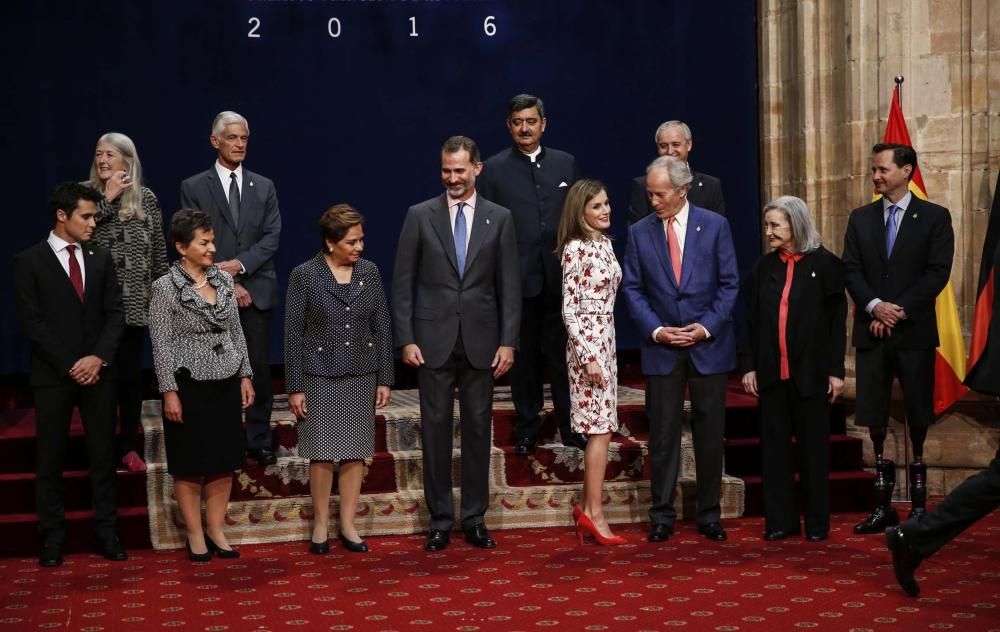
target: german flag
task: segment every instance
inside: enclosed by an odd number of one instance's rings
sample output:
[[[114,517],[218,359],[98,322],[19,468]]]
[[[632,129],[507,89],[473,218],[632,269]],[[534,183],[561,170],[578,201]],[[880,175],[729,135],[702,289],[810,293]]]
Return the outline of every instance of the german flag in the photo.
[[[965,352],[961,326],[952,285],[950,280],[936,299],[935,307],[939,341],[936,351],[934,385],[934,414],[939,415],[961,398],[968,390],[962,383],[966,374]],[[894,90],[883,142],[903,144],[912,146],[899,100],[899,85]],[[920,169],[918,165],[914,170],[908,187],[913,195],[923,200],[928,200]],[[984,347],[990,317],[987,313],[981,341]],[[976,315],[978,324],[979,308],[982,303],[983,281],[980,277],[980,299],[977,303]],[[989,262],[984,258],[984,267],[992,261],[993,250],[989,250]],[[992,297],[987,302],[986,308],[991,311],[992,303]],[[991,282],[985,286],[992,289]]]
[[[993,316],[994,286],[995,269],[993,264],[1000,237],[1000,192],[1000,173],[998,173],[997,186],[994,191],[994,197],[983,249],[982,255],[973,323],[968,366],[968,373],[972,373],[974,367],[980,358],[986,346],[989,328]]]

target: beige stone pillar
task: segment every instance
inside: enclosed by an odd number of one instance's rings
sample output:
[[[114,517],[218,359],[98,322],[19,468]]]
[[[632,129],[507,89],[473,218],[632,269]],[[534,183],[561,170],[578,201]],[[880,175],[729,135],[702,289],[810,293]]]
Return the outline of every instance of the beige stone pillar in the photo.
[[[950,208],[956,236],[956,250],[951,279],[958,303],[967,347],[977,288],[980,258],[1000,159],[1000,1],[985,0],[759,0],[759,68],[761,111],[762,202],[781,194],[796,194],[808,202],[828,249],[841,252],[848,213],[871,199],[871,185],[868,175],[871,146],[882,139],[896,74],[905,75],[902,91],[903,109],[930,200]],[[960,404],[931,430],[924,452],[932,471],[931,493],[942,494],[993,458],[1000,435],[1000,408],[975,395]],[[888,457],[903,461],[901,425],[893,422],[894,440],[887,448]],[[848,402],[853,396],[853,352],[848,359]],[[893,419],[902,419],[902,411],[894,407]]]

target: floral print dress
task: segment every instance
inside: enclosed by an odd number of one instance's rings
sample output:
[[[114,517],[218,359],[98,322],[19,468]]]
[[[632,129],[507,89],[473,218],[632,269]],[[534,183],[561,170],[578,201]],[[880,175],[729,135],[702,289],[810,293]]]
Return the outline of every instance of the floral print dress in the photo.
[[[562,254],[563,302],[563,320],[568,334],[567,355],[570,395],[570,420],[573,431],[585,434],[602,434],[618,430],[617,405],[617,361],[614,316],[615,297],[622,278],[621,268],[614,254],[610,239],[602,234],[597,240],[573,240],[567,243]],[[596,361],[600,366],[603,378],[601,385],[593,386],[586,382],[585,365]]]

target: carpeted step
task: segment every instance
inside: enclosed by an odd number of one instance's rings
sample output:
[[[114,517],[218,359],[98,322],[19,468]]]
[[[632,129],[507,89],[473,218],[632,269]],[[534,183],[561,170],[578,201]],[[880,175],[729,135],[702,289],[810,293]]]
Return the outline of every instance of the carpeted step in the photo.
[[[38,534],[38,519],[35,513],[0,514],[0,556],[27,555],[36,555],[39,547]],[[126,549],[147,549],[152,547],[148,526],[147,507],[123,507],[118,510],[118,532]],[[64,546],[64,553],[76,553],[93,551],[95,547],[93,512],[88,510],[66,511],[66,540]]]
[[[831,512],[867,512],[873,507],[873,488],[874,474],[863,470],[855,470],[843,472],[831,472],[829,478],[830,484]],[[761,475],[750,475],[741,477],[745,485],[746,494],[745,503],[745,515],[763,515],[763,484]],[[798,506],[802,507],[801,493],[798,492]],[[797,485],[799,477],[795,475]]]
[[[740,438],[738,439],[727,439],[725,443],[726,465],[726,472],[734,476],[746,476],[759,474],[761,469],[760,438]],[[863,470],[863,440],[849,435],[838,434],[829,436],[830,472]]]
[[[32,513],[35,509],[35,473],[16,473],[14,474],[0,474],[0,488],[3,494],[3,514]],[[132,507],[147,507],[146,491],[146,478],[144,473],[133,473],[125,471],[117,471],[115,481],[116,499],[119,508]],[[65,505],[66,511],[85,510],[91,507],[91,493],[88,472],[81,470],[64,471],[63,478]]]
[[[303,540],[309,537],[312,527],[313,509],[308,496],[263,498],[252,501],[230,503],[227,516],[227,537],[232,545]],[[582,488],[578,483],[545,486],[523,487],[491,487],[491,498],[485,519],[489,528],[498,529],[571,525],[571,504],[579,500]],[[362,536],[426,532],[429,520],[422,490],[415,489],[386,494],[364,494],[359,500],[356,524]],[[175,503],[171,500],[172,484],[170,477],[157,475],[153,469],[149,481],[159,489],[150,492],[163,501],[151,505],[149,528],[155,549],[183,547],[182,524]],[[612,524],[647,522],[650,499],[648,480],[605,483],[605,515]],[[721,505],[723,519],[735,518],[743,513],[744,484],[739,478],[723,476]],[[693,479],[684,477],[678,483],[677,510],[682,519],[694,519],[696,484]],[[331,516],[338,516],[338,497],[331,498]],[[459,516],[460,490],[455,489],[455,515]]]

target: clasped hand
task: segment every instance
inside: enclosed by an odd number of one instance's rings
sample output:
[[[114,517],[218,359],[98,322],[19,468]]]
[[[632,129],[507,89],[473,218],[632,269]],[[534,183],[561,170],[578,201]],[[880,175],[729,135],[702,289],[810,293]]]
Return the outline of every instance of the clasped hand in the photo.
[[[700,341],[705,340],[707,337],[705,328],[700,323],[693,323],[683,327],[663,327],[657,332],[656,341],[661,344],[679,347],[689,347]]]

